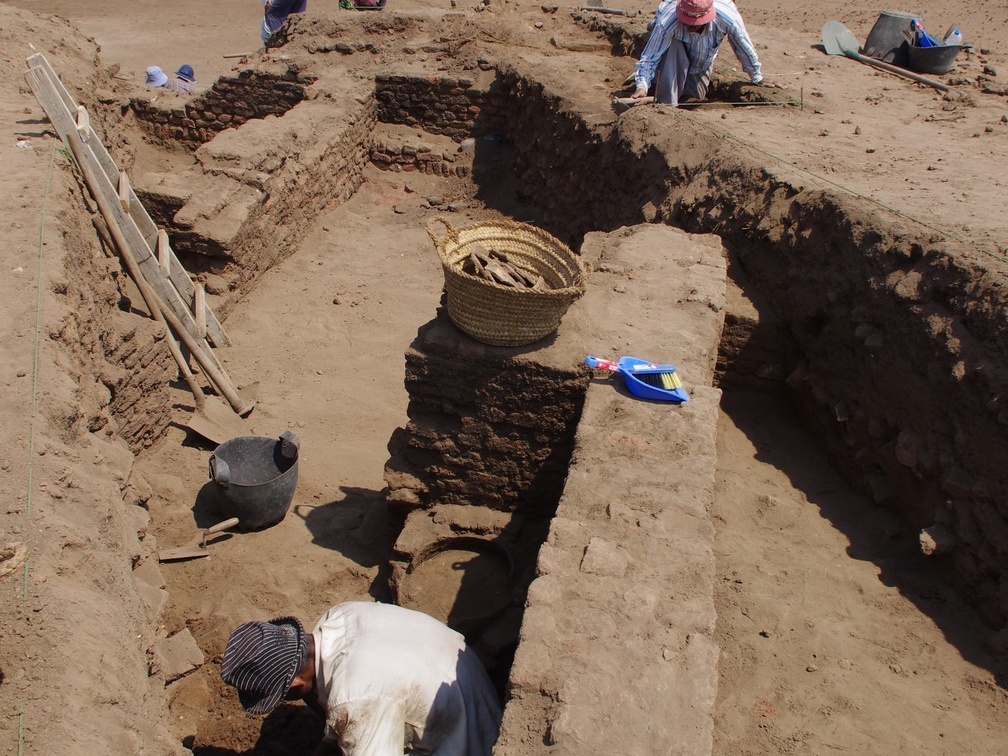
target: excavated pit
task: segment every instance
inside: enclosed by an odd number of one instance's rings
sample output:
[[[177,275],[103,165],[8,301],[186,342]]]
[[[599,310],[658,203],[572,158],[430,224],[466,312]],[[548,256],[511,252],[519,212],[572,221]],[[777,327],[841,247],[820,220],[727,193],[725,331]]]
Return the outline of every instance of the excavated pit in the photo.
[[[514,178],[543,227],[577,247],[584,233],[643,222],[667,223],[695,233],[718,233],[737,268],[783,326],[772,326],[777,354],[760,358],[762,378],[786,378],[809,423],[854,483],[880,504],[896,504],[907,516],[912,529],[941,525],[964,537],[950,566],[993,624],[1003,625],[1008,602],[996,556],[1008,539],[1004,516],[995,502],[1004,500],[998,461],[983,451],[994,446],[1007,416],[1002,406],[1004,324],[998,317],[995,280],[966,297],[958,288],[980,264],[996,266],[997,260],[982,260],[859,201],[824,191],[801,191],[731,154],[730,148],[674,133],[656,133],[629,113],[634,129],[597,130],[537,82],[507,69],[482,86],[473,80],[386,75],[376,78],[374,97],[355,109],[364,131],[370,123],[401,124],[457,140],[499,135],[512,147]],[[221,128],[253,113],[282,114],[304,99],[303,85],[289,82],[293,75],[268,77],[248,74],[226,81],[213,96],[185,108],[191,124],[211,123],[192,111],[205,107]],[[452,151],[432,152],[428,146],[361,141],[344,151],[342,165],[357,174],[365,158],[382,168],[464,176],[472,169]],[[190,262],[210,244],[178,222],[183,205],[169,194],[141,185]],[[341,194],[321,190],[296,196],[305,217]],[[746,344],[729,332],[723,364],[767,344]],[[217,133],[209,124],[173,134],[184,146]],[[260,252],[277,261],[290,252],[296,239],[291,237]],[[166,140],[172,132],[142,108],[136,113]],[[257,111],[235,106],[260,97],[268,102]],[[336,182],[344,195],[359,179]],[[278,219],[289,207],[270,208]],[[318,164],[314,169],[328,173],[333,166]],[[248,182],[248,170],[233,170]],[[228,257],[219,247],[211,256]]]
[[[911,531],[951,532],[956,547],[940,558],[947,574],[994,628],[1005,626],[1008,586],[1002,555],[1008,548],[1003,467],[994,450],[1008,422],[1003,292],[995,275],[967,294],[962,285],[981,267],[999,265],[852,198],[794,187],[732,148],[630,112],[614,124],[597,124],[518,63],[471,78],[382,74],[367,97],[294,69],[249,73],[217,84],[210,95],[177,112],[136,105],[133,114],[161,146],[181,147],[195,158],[184,175],[152,174],[137,178],[137,190],[191,269],[213,282],[214,305],[223,312],[267,270],[296,250],[308,218],[354,194],[367,161],[383,169],[475,180],[476,197],[495,210],[486,164],[506,153],[524,215],[580,250],[586,239],[603,249],[626,228],[669,228],[719,236],[735,287],[763,305],[759,316],[729,305],[717,361],[717,381],[723,386],[787,387],[810,430],[853,484],[880,505],[897,507]],[[443,538],[460,535],[506,542],[512,602],[471,635],[503,691],[510,674],[514,706],[506,716],[500,753],[522,753],[546,736],[578,741],[570,716],[558,725],[558,692],[535,676],[558,630],[542,618],[563,593],[568,549],[594,561],[596,574],[634,584],[615,536],[580,545],[585,519],[554,516],[590,489],[592,470],[571,467],[590,389],[588,375],[570,359],[551,364],[533,347],[523,354],[479,347],[446,335],[453,329],[439,313],[405,353],[410,422],[390,442],[387,498],[403,529],[391,565],[393,590],[415,558]],[[708,717],[714,694],[703,686],[716,676],[716,648],[694,646],[683,667],[692,670]],[[706,381],[698,382],[699,423],[712,426],[717,400],[712,352]],[[514,677],[511,666],[525,607],[529,607],[521,640],[532,649]],[[285,139],[297,143],[309,123],[321,138],[284,153]],[[410,144],[397,126],[432,135]],[[592,743],[619,742],[618,733],[595,733]],[[627,514],[609,511],[604,519],[623,528]],[[139,427],[130,437],[141,447],[151,435]],[[575,709],[582,690],[567,691],[566,705]],[[700,722],[700,750],[710,730]],[[500,409],[531,404],[524,414]],[[209,208],[205,196],[228,198]]]

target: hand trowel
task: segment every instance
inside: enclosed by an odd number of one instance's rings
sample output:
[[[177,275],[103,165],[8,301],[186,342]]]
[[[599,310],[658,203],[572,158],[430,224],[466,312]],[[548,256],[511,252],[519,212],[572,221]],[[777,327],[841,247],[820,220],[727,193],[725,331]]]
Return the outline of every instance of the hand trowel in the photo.
[[[226,520],[204,529],[199,539],[188,546],[158,552],[158,562],[179,561],[205,557],[210,556],[207,547],[207,540],[209,536],[235,527],[239,524],[239,518],[234,517]]]

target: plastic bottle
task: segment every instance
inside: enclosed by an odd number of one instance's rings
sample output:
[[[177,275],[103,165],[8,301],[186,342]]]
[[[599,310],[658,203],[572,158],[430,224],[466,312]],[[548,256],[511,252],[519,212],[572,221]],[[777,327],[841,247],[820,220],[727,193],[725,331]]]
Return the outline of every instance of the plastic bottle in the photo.
[[[945,38],[944,43],[947,46],[961,46],[963,41],[962,34],[959,28],[955,27]]]

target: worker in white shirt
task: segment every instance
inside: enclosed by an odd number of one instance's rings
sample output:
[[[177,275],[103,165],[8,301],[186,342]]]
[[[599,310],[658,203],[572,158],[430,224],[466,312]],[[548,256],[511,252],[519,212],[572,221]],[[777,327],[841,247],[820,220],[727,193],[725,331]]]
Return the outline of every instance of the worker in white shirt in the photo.
[[[502,714],[498,697],[481,662],[459,634],[428,615],[393,605],[360,601],[340,603],[323,615],[310,635],[293,616],[242,624],[230,634],[220,670],[223,681],[235,687],[246,711],[266,715],[284,700],[303,699],[326,716],[325,736],[315,753],[349,756],[399,756],[416,753],[444,756],[489,756],[498,735]]]

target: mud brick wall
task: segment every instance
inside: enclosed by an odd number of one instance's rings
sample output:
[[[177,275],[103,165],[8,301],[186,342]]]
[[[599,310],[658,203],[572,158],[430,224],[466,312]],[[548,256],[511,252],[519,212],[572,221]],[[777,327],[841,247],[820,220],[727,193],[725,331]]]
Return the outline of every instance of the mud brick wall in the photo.
[[[215,134],[229,127],[236,127],[249,120],[264,118],[269,115],[281,116],[305,98],[305,87],[311,81],[296,81],[296,74],[274,75],[258,71],[246,70],[233,77],[221,76],[210,90],[188,102],[167,92],[155,102],[134,97],[130,102],[130,107],[156,143],[168,146],[180,143],[190,150],[212,139]]]
[[[76,253],[66,257],[65,279],[58,288],[65,298],[68,314],[50,333],[50,337],[68,349],[75,359],[66,368],[68,378],[77,384],[78,407],[65,409],[63,421],[68,430],[122,437],[134,453],[150,445],[164,432],[172,418],[172,404],[168,383],[178,375],[177,368],[164,340],[166,335],[164,328],[145,315],[124,310],[131,298],[141,308],[142,301],[125,274],[118,259],[104,255],[97,243],[90,225],[82,216],[72,215],[75,225],[67,227],[65,234]]]
[[[432,78],[397,75],[378,75],[375,80],[378,117],[381,122],[420,127],[431,133],[449,136],[457,141],[473,136],[504,133],[508,116],[506,95],[495,84],[484,90],[476,86],[474,80],[463,78]]]
[[[554,370],[529,360],[514,358],[508,350],[487,347],[462,337],[443,316],[423,328],[413,348],[406,353],[405,383],[409,396],[407,428],[400,430],[390,443],[391,456],[385,472],[389,504],[403,512],[439,504],[465,504],[550,518],[561,495],[588,380],[586,372]]]
[[[111,365],[122,367],[114,372],[115,378],[107,385],[110,395],[109,414],[117,420],[117,431],[134,452],[150,445],[164,433],[171,419],[172,406],[168,392],[168,383],[177,377],[178,369],[165,340],[167,336],[165,330],[153,322],[141,321],[116,333],[112,339],[111,350],[106,357]]]
[[[409,145],[384,142],[377,142],[371,147],[370,158],[372,163],[384,170],[395,172],[418,172],[431,175],[466,177],[471,171],[471,164],[458,162],[455,152],[435,152],[427,145]]]
[[[299,160],[288,160],[269,178],[269,196],[260,209],[251,213],[247,222],[234,240],[235,256],[242,261],[238,286],[246,285],[271,266],[292,253],[327,205],[343,203],[353,196],[363,181],[363,171],[370,155],[368,135],[372,133],[377,122],[377,113],[374,98],[367,98],[357,107],[341,115],[342,130],[331,140],[320,142],[315,153],[301,155]]]
[[[640,209],[650,199],[657,206],[664,197],[666,177],[656,170],[642,171],[642,161],[630,161],[613,136],[592,131],[581,114],[564,106],[562,98],[516,68],[508,68],[500,73],[500,87],[507,93],[509,110],[506,137],[515,146],[513,169],[525,196],[543,213],[542,225],[559,238],[576,248],[585,232],[596,230],[607,230],[642,221]]]

